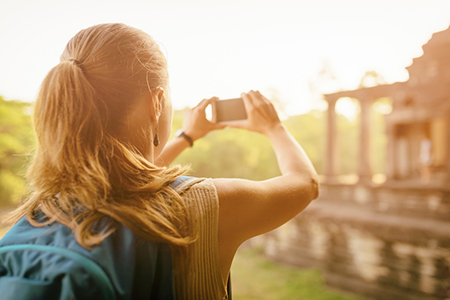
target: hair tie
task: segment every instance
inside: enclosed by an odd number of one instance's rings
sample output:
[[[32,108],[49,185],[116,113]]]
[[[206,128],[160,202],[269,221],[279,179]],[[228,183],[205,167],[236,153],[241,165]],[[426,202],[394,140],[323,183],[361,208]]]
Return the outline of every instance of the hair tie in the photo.
[[[79,60],[71,58],[67,61],[75,62],[74,63],[80,67],[82,67],[82,64]]]

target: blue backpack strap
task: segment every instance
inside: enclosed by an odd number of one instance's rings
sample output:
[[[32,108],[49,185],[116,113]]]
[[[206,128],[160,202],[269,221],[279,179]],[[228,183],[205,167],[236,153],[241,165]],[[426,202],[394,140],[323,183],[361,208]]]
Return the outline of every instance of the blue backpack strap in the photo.
[[[195,184],[200,182],[204,180],[204,178],[199,178],[187,176],[179,176],[176,181],[171,184],[171,187],[177,191],[177,193],[181,194],[188,190],[190,188]]]

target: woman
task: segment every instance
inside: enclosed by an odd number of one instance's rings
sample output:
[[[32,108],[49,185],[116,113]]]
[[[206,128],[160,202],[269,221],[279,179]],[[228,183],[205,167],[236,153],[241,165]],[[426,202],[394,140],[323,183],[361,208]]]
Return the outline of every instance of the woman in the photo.
[[[178,166],[168,167],[175,157],[194,142],[211,131],[226,126],[209,122],[205,115],[205,108],[218,98],[206,99],[187,113],[183,127],[184,133],[167,143],[171,127],[172,112],[166,60],[151,37],[139,30],[122,24],[102,24],[82,30],[69,41],[58,65],[51,70],[43,82],[35,105],[34,124],[37,136],[37,147],[34,159],[28,173],[32,194],[10,217],[8,221],[26,226],[22,231],[34,238],[20,242],[51,244],[58,242],[58,237],[53,236],[43,241],[31,234],[36,229],[63,224],[62,228],[71,229],[66,234],[79,243],[66,243],[89,256],[110,244],[112,261],[116,252],[134,253],[135,260],[127,263],[137,269],[145,263],[158,265],[165,252],[159,248],[160,257],[150,257],[151,262],[141,262],[148,255],[133,248],[135,244],[153,242],[171,246],[173,262],[174,287],[177,299],[226,299],[230,266],[237,249],[245,240],[278,227],[302,211],[318,194],[317,174],[305,153],[284,127],[271,103],[256,90],[241,94],[248,116],[247,120],[227,125],[261,133],[268,137],[274,148],[282,176],[259,182],[240,179],[202,179],[179,177],[188,169]],[[132,288],[117,288],[118,297],[140,299],[149,296],[149,290],[158,287],[140,287],[134,282]],[[139,240],[127,249],[122,242],[117,242],[118,236],[127,240]],[[145,271],[133,271],[135,280],[145,276]],[[120,285],[123,278],[115,277],[113,267],[109,274]],[[174,190],[176,179],[183,178],[184,182]],[[0,245],[7,245],[8,234]],[[116,264],[124,263],[122,257]],[[98,260],[105,258],[99,254]]]

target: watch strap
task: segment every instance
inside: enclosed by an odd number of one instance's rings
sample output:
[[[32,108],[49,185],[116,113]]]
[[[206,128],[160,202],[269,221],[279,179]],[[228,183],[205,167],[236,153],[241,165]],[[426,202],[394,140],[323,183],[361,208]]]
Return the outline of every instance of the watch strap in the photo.
[[[179,136],[179,137],[183,137],[190,145],[190,147],[194,147],[193,146],[194,143],[192,138],[186,134],[185,133],[184,131],[180,133]]]

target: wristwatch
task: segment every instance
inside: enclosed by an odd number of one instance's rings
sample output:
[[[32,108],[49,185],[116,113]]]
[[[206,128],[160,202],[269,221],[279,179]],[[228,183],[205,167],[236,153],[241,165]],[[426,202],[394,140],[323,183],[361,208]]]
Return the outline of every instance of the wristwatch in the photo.
[[[184,132],[182,129],[180,129],[176,131],[174,135],[176,137],[182,137],[190,144],[190,148],[191,146],[192,148],[194,143],[192,138],[186,134]]]

